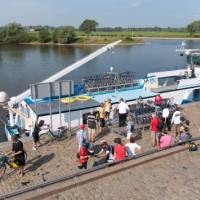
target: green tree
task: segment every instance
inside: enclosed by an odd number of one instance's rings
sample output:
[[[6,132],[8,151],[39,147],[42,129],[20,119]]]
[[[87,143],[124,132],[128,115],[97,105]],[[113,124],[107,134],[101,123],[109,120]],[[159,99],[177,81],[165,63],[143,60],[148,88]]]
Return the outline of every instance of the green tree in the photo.
[[[98,22],[97,22],[94,20],[87,19],[83,21],[79,27],[79,31],[80,30],[84,32],[88,35],[93,31],[95,31],[97,26],[98,26]]]
[[[54,31],[53,29],[52,36],[52,42],[57,43],[58,41],[58,34],[59,30],[55,29]]]
[[[57,42],[64,44],[66,44],[74,42],[76,37],[74,30],[74,28],[70,26],[65,26],[67,27],[64,27],[60,29],[59,30],[57,34]]]
[[[1,35],[4,35],[4,41],[2,42],[14,43],[27,42],[29,40],[28,35],[24,30],[22,26],[19,24],[14,22],[9,24],[4,27],[2,33],[1,31]]]
[[[0,28],[0,42],[5,42],[6,35],[6,31],[5,28]]]
[[[46,43],[51,41],[51,35],[48,29],[43,29],[39,31],[39,36],[38,34],[39,38],[39,42]]]
[[[194,32],[199,32],[200,30],[200,20],[196,21],[194,21],[187,26],[187,29],[190,35],[191,36],[192,36],[196,33]]]

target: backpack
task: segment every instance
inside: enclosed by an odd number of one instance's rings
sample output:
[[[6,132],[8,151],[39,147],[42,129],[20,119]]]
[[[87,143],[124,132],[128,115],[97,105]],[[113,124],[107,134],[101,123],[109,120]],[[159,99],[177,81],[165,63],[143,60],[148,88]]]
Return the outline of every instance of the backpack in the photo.
[[[189,151],[197,151],[198,149],[198,147],[196,143],[192,142],[189,144]]]

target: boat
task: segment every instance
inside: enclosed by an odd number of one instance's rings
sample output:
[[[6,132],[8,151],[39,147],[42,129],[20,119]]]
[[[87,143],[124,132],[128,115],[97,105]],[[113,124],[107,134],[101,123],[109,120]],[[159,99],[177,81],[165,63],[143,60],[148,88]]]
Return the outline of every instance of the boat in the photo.
[[[12,137],[10,136],[17,133],[19,128],[27,130],[31,133],[35,125],[38,121],[43,120],[50,125],[52,131],[56,131],[60,126],[68,126],[70,129],[79,125],[85,122],[85,118],[91,109],[98,111],[99,105],[107,99],[111,100],[114,109],[115,109],[121,97],[124,98],[128,104],[134,104],[139,97],[145,99],[152,99],[159,94],[164,98],[173,98],[174,103],[179,104],[191,103],[191,102],[200,100],[200,49],[186,49],[184,43],[182,43],[181,48],[176,50],[181,56],[185,55],[187,59],[187,65],[182,69],[160,72],[148,73],[146,77],[142,79],[134,79],[134,72],[128,72],[118,73],[113,71],[113,67],[111,67],[109,72],[83,78],[81,83],[76,84],[73,80],[67,81],[56,81],[62,76],[78,67],[87,62],[91,59],[109,50],[119,43],[121,41],[118,41],[113,44],[103,47],[94,54],[88,56],[81,61],[78,62],[47,79],[41,83],[32,85],[30,89],[19,95],[15,98],[11,98],[8,103],[9,119],[5,128],[8,141]]]

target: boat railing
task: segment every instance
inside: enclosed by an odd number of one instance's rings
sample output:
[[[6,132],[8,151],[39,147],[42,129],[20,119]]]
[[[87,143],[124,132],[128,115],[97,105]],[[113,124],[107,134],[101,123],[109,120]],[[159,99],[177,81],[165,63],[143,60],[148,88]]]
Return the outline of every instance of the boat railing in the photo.
[[[85,88],[86,91],[89,92],[96,92],[105,91],[109,91],[118,89],[122,89],[124,88],[137,86],[139,83],[139,81],[137,80],[136,80],[129,82],[125,83],[121,83],[109,85],[101,86],[91,87],[86,85]]]

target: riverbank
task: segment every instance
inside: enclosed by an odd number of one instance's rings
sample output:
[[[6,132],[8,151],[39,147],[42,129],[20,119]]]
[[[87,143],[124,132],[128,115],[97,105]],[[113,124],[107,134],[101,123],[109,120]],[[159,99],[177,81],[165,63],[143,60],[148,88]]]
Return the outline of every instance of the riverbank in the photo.
[[[41,46],[78,46],[103,46],[120,39],[121,38],[117,38],[109,40],[103,42],[101,41],[95,42],[97,41],[83,42],[76,42],[68,44],[56,43],[51,42],[45,43],[40,42],[36,41],[30,42],[24,42],[16,44],[18,45],[24,45]],[[190,37],[135,37],[132,39],[137,40],[133,42],[129,41],[123,41],[117,46],[135,46],[144,44],[145,41],[143,40],[183,40],[188,41],[192,40],[199,41],[200,39],[200,38]],[[0,45],[4,45],[7,43],[0,43]]]

